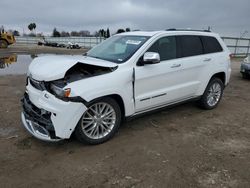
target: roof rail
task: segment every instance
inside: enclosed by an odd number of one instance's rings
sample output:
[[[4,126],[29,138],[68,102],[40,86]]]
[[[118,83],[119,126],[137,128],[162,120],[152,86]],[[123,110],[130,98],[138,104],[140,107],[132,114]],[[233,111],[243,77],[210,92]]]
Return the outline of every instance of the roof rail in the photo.
[[[166,29],[166,31],[193,31],[206,32],[212,32],[209,30],[201,30],[187,29],[183,29],[169,28],[171,29]]]

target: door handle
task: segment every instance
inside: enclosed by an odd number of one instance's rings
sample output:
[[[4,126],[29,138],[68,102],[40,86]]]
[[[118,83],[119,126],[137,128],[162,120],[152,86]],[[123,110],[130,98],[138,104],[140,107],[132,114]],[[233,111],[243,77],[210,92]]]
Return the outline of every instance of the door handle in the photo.
[[[181,66],[181,64],[174,64],[170,67],[172,68],[176,68]]]
[[[206,58],[202,61],[207,62],[211,61],[211,58]]]

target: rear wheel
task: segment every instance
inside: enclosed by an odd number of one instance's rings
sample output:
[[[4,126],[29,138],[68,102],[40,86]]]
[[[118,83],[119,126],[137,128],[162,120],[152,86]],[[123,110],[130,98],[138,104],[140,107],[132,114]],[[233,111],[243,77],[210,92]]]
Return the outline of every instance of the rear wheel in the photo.
[[[206,109],[208,110],[216,108],[220,101],[223,94],[224,86],[223,82],[218,78],[212,78],[207,87],[204,93],[199,101],[199,105],[204,109]]]
[[[107,97],[108,98],[103,98],[89,105],[88,109],[86,110],[78,124],[75,131],[75,134],[78,140],[84,143],[91,144],[100,144],[108,140],[114,136],[118,129],[121,123],[121,111],[119,106],[115,100],[111,98]]]
[[[0,48],[7,48],[8,46],[8,45],[7,41],[3,40],[0,40]]]

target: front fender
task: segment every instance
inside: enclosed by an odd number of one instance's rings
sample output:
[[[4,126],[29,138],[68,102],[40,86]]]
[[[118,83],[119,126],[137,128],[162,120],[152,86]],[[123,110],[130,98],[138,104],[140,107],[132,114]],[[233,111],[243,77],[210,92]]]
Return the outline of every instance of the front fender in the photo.
[[[122,70],[121,69],[113,72],[101,75],[88,78],[76,81],[66,86],[70,88],[71,88],[72,94],[75,96],[79,96],[85,100],[85,101],[89,102],[95,99],[106,96],[115,94],[120,96],[122,98],[124,105],[125,112],[125,116],[128,116],[133,114],[135,110],[134,107],[133,92],[132,77],[132,73],[133,73],[132,69],[128,69]]]

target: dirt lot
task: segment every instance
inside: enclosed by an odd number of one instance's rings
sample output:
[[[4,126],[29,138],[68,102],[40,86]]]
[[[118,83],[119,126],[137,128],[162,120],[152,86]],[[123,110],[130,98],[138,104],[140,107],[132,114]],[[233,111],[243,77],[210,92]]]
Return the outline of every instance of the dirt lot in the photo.
[[[192,103],[185,104],[174,108],[165,110],[124,123],[115,138],[104,144],[96,146],[81,145],[75,138],[58,143],[45,143],[34,138],[25,131],[21,124],[20,117],[21,107],[19,102],[24,92],[25,76],[8,76],[0,77],[0,153],[0,187],[250,187],[250,84],[250,80],[243,80],[239,73],[239,62],[235,61],[233,65],[233,71],[230,85],[226,88],[223,99],[217,109],[210,111],[204,111],[198,108]]]
[[[59,48],[45,46],[31,45],[30,46],[24,45],[17,45],[15,44],[10,46],[9,45],[8,49],[0,49],[0,55],[5,54],[10,54],[14,53],[21,54],[42,54],[40,53],[47,54],[47,53],[54,54],[83,54],[88,49],[83,48],[79,49],[75,49]]]

